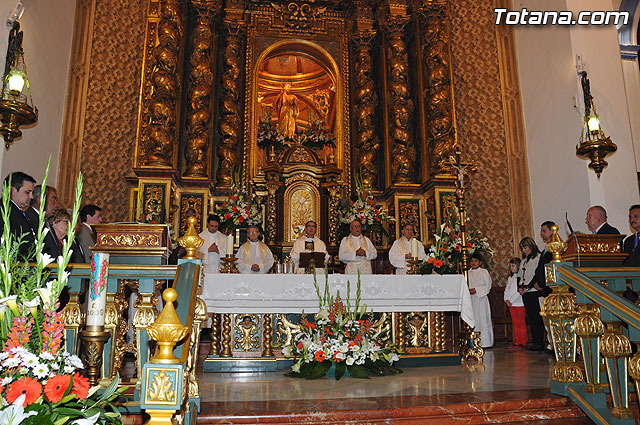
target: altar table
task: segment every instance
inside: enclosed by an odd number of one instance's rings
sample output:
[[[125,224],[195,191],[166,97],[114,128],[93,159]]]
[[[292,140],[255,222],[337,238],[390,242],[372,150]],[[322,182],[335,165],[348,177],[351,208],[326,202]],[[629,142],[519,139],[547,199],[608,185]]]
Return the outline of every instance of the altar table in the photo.
[[[205,274],[202,297],[209,313],[302,313],[316,313],[319,309],[318,298],[313,282],[314,276],[301,274],[270,274],[260,275],[238,274]],[[368,311],[379,312],[442,312],[455,311],[461,313],[461,317],[471,328],[475,326],[470,294],[463,275],[361,275],[361,305],[366,304]],[[347,293],[347,281],[350,281],[350,297],[352,309],[355,303],[358,276],[354,275],[328,274],[329,293],[334,297],[339,289],[342,298],[346,303]],[[321,294],[325,291],[325,275],[318,275],[317,279]]]

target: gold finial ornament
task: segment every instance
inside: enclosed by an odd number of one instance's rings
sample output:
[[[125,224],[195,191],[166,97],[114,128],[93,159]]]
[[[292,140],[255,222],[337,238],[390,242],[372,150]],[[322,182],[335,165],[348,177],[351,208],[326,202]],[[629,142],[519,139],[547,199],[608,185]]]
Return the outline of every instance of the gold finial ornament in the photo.
[[[187,220],[189,224],[188,230],[183,236],[178,239],[178,242],[180,246],[184,247],[187,252],[184,258],[187,259],[196,259],[195,252],[203,245],[204,241],[198,234],[195,229],[195,225],[197,220],[195,216],[190,216]]]
[[[188,334],[188,328],[183,325],[175,310],[173,303],[177,298],[177,291],[172,288],[167,288],[163,293],[163,298],[166,304],[154,323],[146,328],[151,339],[156,341],[158,347],[155,354],[149,361],[156,363],[180,363],[180,360],[173,354],[173,350],[177,342],[183,339]]]
[[[552,225],[551,229],[553,233],[551,237],[551,241],[546,245],[546,249],[553,254],[553,258],[552,262],[561,262],[562,258],[561,256],[567,249],[567,243],[562,241],[562,240],[558,234],[559,227],[556,225]]]

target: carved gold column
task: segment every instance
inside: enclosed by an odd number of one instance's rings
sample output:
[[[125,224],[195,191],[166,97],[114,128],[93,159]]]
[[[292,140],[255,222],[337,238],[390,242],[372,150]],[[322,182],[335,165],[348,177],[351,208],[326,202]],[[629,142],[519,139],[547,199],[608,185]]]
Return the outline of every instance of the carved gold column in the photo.
[[[600,318],[600,310],[597,304],[578,305],[579,314],[575,321],[574,328],[576,334],[580,337],[586,382],[586,391],[592,393],[603,392],[604,385],[600,383],[600,348],[601,338],[604,333],[604,326]]]
[[[434,332],[433,339],[433,352],[444,352],[446,349],[446,335],[445,317],[445,313],[441,312],[431,312],[430,315],[432,322],[432,328]]]
[[[266,241],[268,244],[272,244],[276,242],[277,236],[277,224],[278,226],[277,217],[276,192],[280,185],[278,184],[271,184],[267,183],[267,188],[268,192],[266,210],[265,231]]]
[[[209,0],[192,0],[196,17],[196,21],[192,31],[191,51],[189,59],[190,67],[188,78],[188,100],[186,129],[187,139],[185,149],[185,177],[196,177],[205,178],[209,177],[210,171],[213,112],[212,107],[212,93],[214,85],[215,53],[215,40],[213,36],[211,27],[219,12],[220,2]]]
[[[158,15],[156,2],[150,2],[147,28],[143,86],[141,99],[136,158],[136,167],[173,167],[174,146],[177,140],[176,118],[179,114],[179,101],[181,94],[182,68],[180,64],[181,48],[183,38],[182,11],[181,1],[176,0],[162,0]],[[157,27],[153,22],[157,20]]]
[[[198,358],[200,339],[200,335],[203,323],[207,320],[207,314],[206,305],[200,297],[196,297],[196,301],[194,311],[194,317],[190,340],[190,354],[188,357],[186,366],[189,373],[188,396],[190,397],[199,397],[199,386],[196,374],[196,365]]]
[[[602,338],[601,355],[605,357],[611,398],[613,406],[612,414],[615,418],[626,419],[634,417],[628,406],[629,402],[628,379],[627,361],[632,352],[630,341],[623,333],[621,322],[606,322],[606,329]]]
[[[219,128],[221,139],[217,151],[218,160],[217,179],[218,184],[225,186],[231,186],[233,179],[233,174],[240,166],[240,158],[238,146],[242,129],[242,123],[240,97],[243,88],[243,84],[241,79],[243,58],[243,38],[244,21],[242,21],[243,9],[241,0],[235,7],[225,9],[224,29],[225,33],[224,40],[222,85],[222,94],[220,102],[220,121]]]
[[[114,296],[114,306],[117,320],[115,332],[115,350],[113,360],[113,366],[111,372],[111,377],[114,378],[121,368],[125,353],[129,351],[129,347],[126,343],[126,337],[128,330],[128,323],[127,318],[123,317],[123,313],[128,310],[129,304],[125,296],[125,291],[128,283],[121,283],[119,292]]]
[[[395,340],[394,342],[399,352],[404,352],[405,347],[406,343],[405,338],[404,313],[398,312],[394,312],[393,316],[395,323]]]
[[[636,395],[640,394],[640,351],[635,353],[633,357],[629,361],[629,369],[630,375],[633,379],[635,388]]]
[[[576,337],[574,331],[574,322],[578,314],[575,295],[569,292],[569,287],[565,285],[554,285],[552,293],[544,299],[541,311],[541,316],[548,318],[553,341],[556,360],[556,363],[552,371],[552,380],[559,382],[579,382],[584,381],[583,372],[576,360]]]
[[[376,126],[376,110],[378,106],[378,98],[374,82],[372,78],[373,66],[371,51],[371,42],[376,32],[373,27],[373,10],[365,2],[359,0],[356,4],[357,11],[355,36],[353,40],[354,52],[354,68],[353,81],[355,86],[354,99],[354,118],[356,122],[354,146],[357,156],[357,167],[364,187],[368,189],[376,186],[378,170],[377,161],[380,142],[377,135]]]
[[[342,192],[339,185],[327,186],[329,192],[328,237],[328,241],[329,245],[338,245],[338,232],[340,224],[339,219],[341,215],[340,212],[340,207]]]
[[[220,355],[220,335],[221,331],[220,324],[220,314],[212,313],[214,314],[210,314],[211,324],[211,344],[210,355]]]
[[[222,314],[222,337],[220,355],[222,357],[232,357],[232,337],[231,314]]]
[[[452,80],[450,27],[449,12],[449,2],[444,0],[423,1],[418,14],[421,37],[422,82],[424,82],[423,101],[420,106],[425,118],[426,133],[425,148],[422,152],[423,171],[432,177],[440,171],[443,162],[455,153],[455,113],[453,97],[454,96]]]
[[[389,6],[390,11],[385,20],[387,72],[387,107],[389,112],[388,123],[391,179],[393,184],[413,183],[415,179],[415,164],[416,150],[414,145],[412,123],[414,106],[410,95],[408,78],[410,73],[407,48],[405,40],[405,26],[410,18],[407,13],[407,6],[400,1]]]
[[[272,314],[268,313],[262,315],[263,325],[262,334],[263,338],[262,357],[273,357],[273,335]]]

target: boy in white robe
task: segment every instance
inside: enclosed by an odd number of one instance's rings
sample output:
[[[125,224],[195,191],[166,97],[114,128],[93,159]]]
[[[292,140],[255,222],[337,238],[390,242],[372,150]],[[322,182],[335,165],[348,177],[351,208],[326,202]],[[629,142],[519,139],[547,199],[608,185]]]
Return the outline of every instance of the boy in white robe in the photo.
[[[328,263],[330,257],[327,251],[325,243],[316,236],[317,228],[317,224],[313,221],[308,221],[305,225],[304,234],[294,242],[290,255],[295,265],[296,273],[304,274],[306,269],[298,267],[300,258],[300,252],[325,252],[325,263]],[[324,264],[316,264],[316,273],[324,273]]]
[[[372,266],[372,262],[377,256],[377,251],[369,238],[362,234],[362,224],[357,220],[353,220],[350,224],[350,235],[342,239],[339,249],[339,259],[346,264],[345,270],[345,274],[351,274],[356,275],[358,271],[362,274],[373,274]]]
[[[412,224],[407,223],[402,226],[402,236],[394,242],[389,252],[389,261],[396,269],[396,275],[402,275],[406,274],[408,267],[407,260],[411,259],[411,241],[414,237],[414,229]],[[418,260],[425,260],[426,254],[423,244],[418,240]]]
[[[269,272],[272,267],[274,262],[274,258],[268,246],[263,242],[258,240],[260,233],[257,226],[249,226],[247,230],[247,236],[249,240],[240,247],[237,254],[238,260],[238,268],[240,273],[245,274],[264,274]]]
[[[487,270],[481,267],[483,263],[482,257],[476,252],[471,256],[470,265],[471,268],[468,272],[468,281],[475,321],[476,324],[474,330],[480,333],[481,342],[480,346],[484,348],[493,347],[494,339],[490,307],[488,297],[492,284],[491,278]]]

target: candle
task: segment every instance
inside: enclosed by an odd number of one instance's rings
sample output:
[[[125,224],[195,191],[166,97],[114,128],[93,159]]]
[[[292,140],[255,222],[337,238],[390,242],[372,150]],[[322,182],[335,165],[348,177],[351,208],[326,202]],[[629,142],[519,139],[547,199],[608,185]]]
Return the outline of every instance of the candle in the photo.
[[[91,268],[90,290],[89,295],[88,309],[86,323],[87,327],[96,326],[104,326],[105,318],[105,310],[107,291],[109,257],[109,253],[94,252],[92,257]]]
[[[226,248],[226,255],[228,256],[232,256],[233,254],[233,252],[234,238],[232,234],[229,234],[227,237]]]
[[[411,243],[411,254],[412,258],[417,258],[418,256],[418,241],[416,238],[412,238]]]

